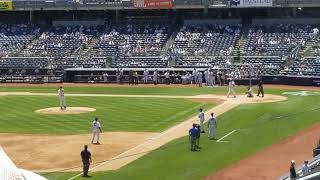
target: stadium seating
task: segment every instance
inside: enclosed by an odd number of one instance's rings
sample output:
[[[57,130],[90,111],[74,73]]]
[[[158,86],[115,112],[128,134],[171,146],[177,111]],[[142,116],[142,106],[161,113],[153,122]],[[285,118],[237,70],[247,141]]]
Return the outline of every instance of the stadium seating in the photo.
[[[76,27],[71,27],[59,26],[57,27],[52,27],[47,31],[43,32],[39,38],[35,41],[27,46],[27,47],[23,52],[22,56],[39,56],[43,57],[47,56],[52,57],[58,57],[69,56],[74,54],[76,50],[78,50],[87,46],[90,40],[93,36],[98,34],[98,28],[90,27],[82,27],[84,26]]]
[[[243,55],[248,56],[276,56],[274,55],[281,56],[286,56],[296,47],[302,46],[301,47],[305,46],[306,42],[312,38],[311,34],[312,30],[315,26],[307,25],[280,24],[269,25],[271,26],[261,25],[255,25],[250,28],[247,37],[247,39],[243,54]]]
[[[12,25],[6,24],[0,24],[0,57],[14,55],[12,54],[17,53],[24,48],[26,44],[30,42],[40,31],[40,28],[35,27],[34,25],[26,24],[10,24]]]
[[[281,72],[282,75],[287,75],[306,76],[320,76],[320,58],[318,57],[306,57],[305,59],[299,60],[294,61],[291,66],[287,67],[283,70]]]
[[[202,23],[204,24],[189,25],[185,25],[181,28],[176,37],[174,43],[171,47],[169,54],[171,55],[194,56],[204,55],[211,56],[217,56],[224,55],[228,51],[232,51],[236,41],[240,34],[241,25],[226,25],[216,24]]]
[[[126,67],[131,68],[135,67],[152,68],[163,68],[167,66],[167,62],[168,62],[166,58],[156,57],[152,57],[148,56],[150,57],[121,57],[117,59],[112,63],[112,67]]]
[[[168,23],[153,23],[150,21],[135,21],[133,22],[125,23],[116,25],[108,26],[104,33],[102,33],[97,42],[93,48],[93,52],[94,56],[106,56],[110,57],[119,56],[159,56],[163,46],[167,39],[169,34],[168,27]]]
[[[203,68],[214,67],[218,68],[227,64],[227,59],[221,56],[211,57],[198,57],[195,56],[191,57],[178,57],[180,58],[176,59],[176,63],[175,67],[183,68],[187,68],[191,67],[196,68]]]

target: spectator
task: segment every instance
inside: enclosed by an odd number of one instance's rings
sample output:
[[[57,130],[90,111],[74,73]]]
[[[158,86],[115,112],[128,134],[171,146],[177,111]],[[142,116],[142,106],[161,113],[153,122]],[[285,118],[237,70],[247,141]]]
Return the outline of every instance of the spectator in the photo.
[[[308,160],[305,160],[304,162],[304,166],[302,168],[302,175],[305,176],[309,174],[311,170],[311,169],[308,164]]]
[[[295,166],[295,161],[293,160],[291,161],[290,170],[290,178],[293,179],[297,177]]]

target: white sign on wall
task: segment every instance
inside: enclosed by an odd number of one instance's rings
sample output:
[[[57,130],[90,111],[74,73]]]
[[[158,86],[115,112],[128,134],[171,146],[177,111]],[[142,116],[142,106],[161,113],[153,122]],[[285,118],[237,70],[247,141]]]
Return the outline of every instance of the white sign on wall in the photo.
[[[273,1],[274,0],[232,0],[231,3],[231,5],[238,7],[272,7]]]

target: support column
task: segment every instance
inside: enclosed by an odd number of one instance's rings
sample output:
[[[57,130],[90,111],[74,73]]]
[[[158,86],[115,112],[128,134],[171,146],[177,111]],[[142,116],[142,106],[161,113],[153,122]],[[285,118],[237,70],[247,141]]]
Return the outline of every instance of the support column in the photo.
[[[33,16],[34,11],[30,10],[29,13],[29,22],[32,23],[33,22],[33,18],[34,14]]]
[[[116,11],[116,20],[115,18],[116,22],[117,23],[118,23],[120,14],[118,8]]]

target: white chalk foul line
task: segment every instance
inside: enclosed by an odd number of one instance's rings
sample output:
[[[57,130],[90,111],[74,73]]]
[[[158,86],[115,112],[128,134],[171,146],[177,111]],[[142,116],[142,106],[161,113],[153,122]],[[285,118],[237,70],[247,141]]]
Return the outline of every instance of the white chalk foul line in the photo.
[[[222,140],[230,135],[235,132],[237,131],[235,130],[234,130],[230,132],[221,138],[216,141],[219,142],[224,142],[226,141],[222,141]]]

